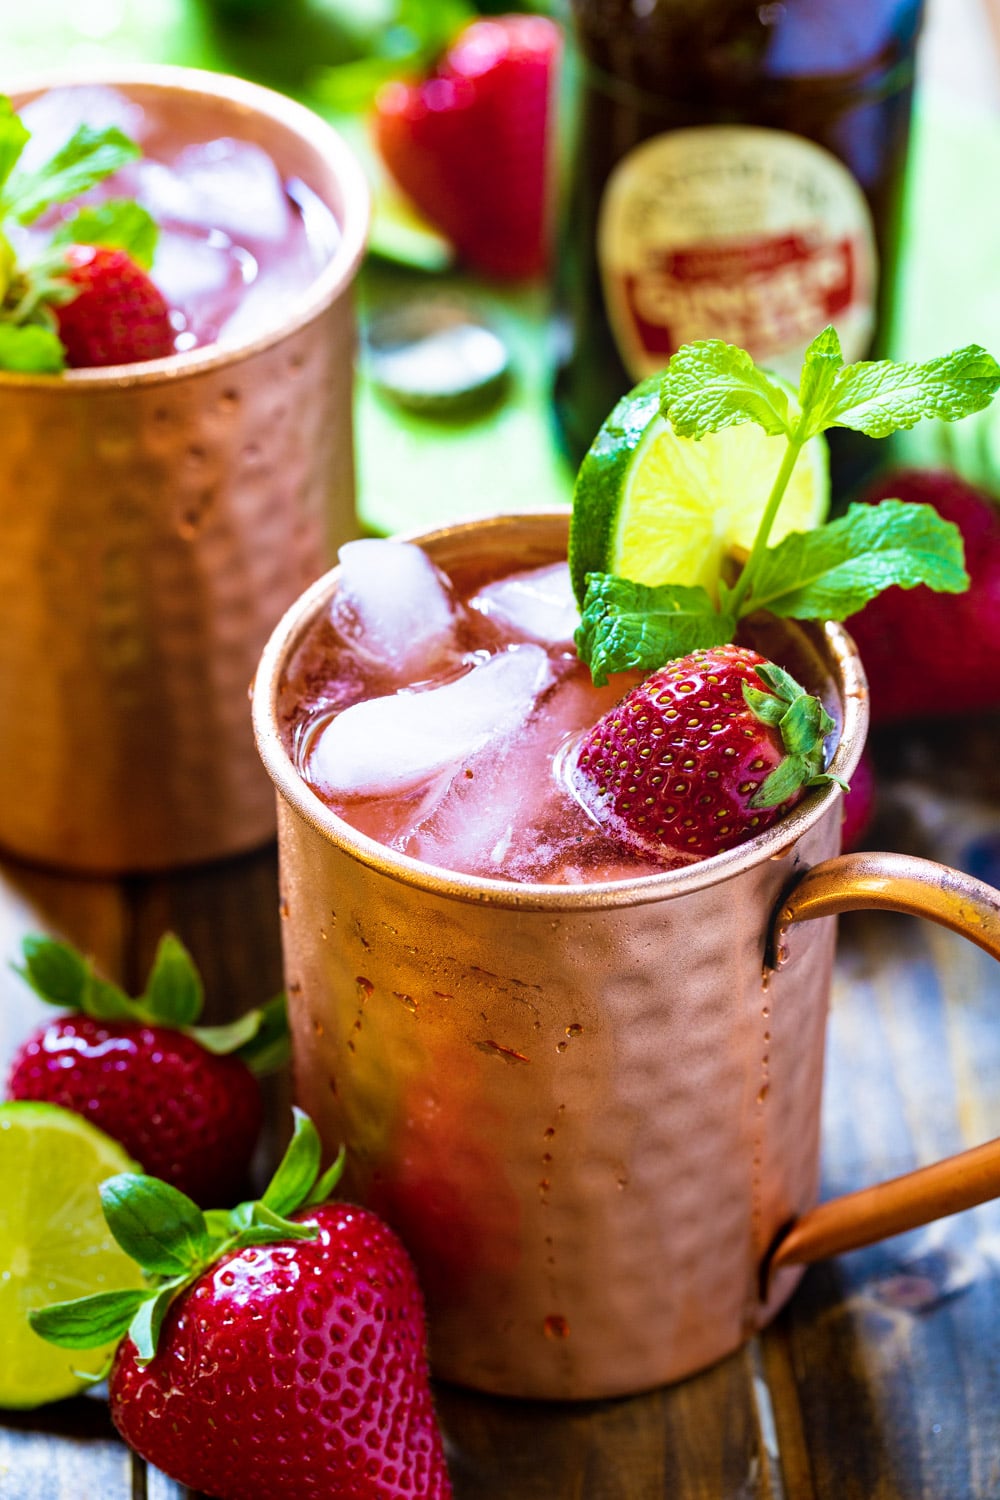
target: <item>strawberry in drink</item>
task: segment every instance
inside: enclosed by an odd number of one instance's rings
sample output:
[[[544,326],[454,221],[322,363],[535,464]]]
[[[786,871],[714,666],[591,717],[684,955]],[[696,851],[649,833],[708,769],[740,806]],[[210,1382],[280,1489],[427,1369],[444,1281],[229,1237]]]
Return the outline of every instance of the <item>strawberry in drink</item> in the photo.
[[[837,732],[835,695],[826,690],[801,622],[849,617],[890,583],[960,592],[968,585],[958,532],[929,508],[889,500],[803,532],[774,526],[803,456],[810,495],[824,428],[841,424],[879,435],[927,414],[953,419],[988,404],[1000,383],[997,363],[976,345],[922,366],[846,366],[832,327],[810,345],[798,399],[739,350],[717,342],[689,345],[674,357],[661,385],[642,384],[611,413],[580,473],[567,564],[469,566],[447,577],[409,543],[365,541],[344,548],[338,592],[300,647],[284,687],[286,743],[303,778],[332,809],[361,832],[425,864],[474,876],[559,885],[636,877],[724,853],[765,830],[812,789],[826,785]],[[733,525],[733,503],[718,492],[665,494],[662,524],[682,518],[674,536],[655,537],[655,482],[670,462],[674,479],[698,461],[677,453],[716,433],[716,469],[747,422],[767,435],[752,453],[765,478],[757,530],[739,573],[718,557],[720,524]],[[704,556],[691,546],[686,516],[707,522]],[[621,577],[614,566],[625,556],[639,569]],[[679,557],[692,573],[677,578]]]

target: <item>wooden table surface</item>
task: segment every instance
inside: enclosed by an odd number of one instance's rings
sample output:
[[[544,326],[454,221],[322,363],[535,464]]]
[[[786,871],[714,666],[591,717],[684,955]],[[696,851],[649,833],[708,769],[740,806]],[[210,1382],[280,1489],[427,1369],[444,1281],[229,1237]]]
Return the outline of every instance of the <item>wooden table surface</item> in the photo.
[[[458,1500],[939,1500],[993,1500],[1000,1495],[1000,1205],[992,1204],[812,1269],[778,1323],[742,1352],[682,1384],[629,1400],[563,1406],[510,1402],[439,1386],[437,1395]],[[1000,976],[988,956],[949,933],[900,915],[859,914],[843,919],[831,1017],[825,1109],[824,1194],[850,1190],[1000,1133]],[[71,879],[8,864],[0,866],[0,1063],[41,1017],[42,1009],[8,967],[24,932],[51,929],[85,947],[122,983],[139,985],[161,931],[172,926],[191,948],[205,975],[213,1019],[263,1000],[281,986],[275,853],[270,849],[238,861],[170,876],[119,882]],[[874,845],[942,858],[1000,884],[1000,722],[987,720],[885,738],[876,746],[884,789]],[[112,1431],[105,1404],[93,1394],[37,1412],[0,1415],[0,1496],[10,1500],[180,1500],[189,1494],[131,1456]],[[282,1080],[273,1087],[273,1119],[285,1116]]]

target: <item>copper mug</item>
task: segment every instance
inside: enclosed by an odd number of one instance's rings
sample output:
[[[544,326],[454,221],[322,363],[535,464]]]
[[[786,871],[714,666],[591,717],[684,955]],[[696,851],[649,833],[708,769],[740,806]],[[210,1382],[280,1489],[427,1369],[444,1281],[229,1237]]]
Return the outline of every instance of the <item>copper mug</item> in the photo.
[[[356,533],[351,418],[354,321],[350,293],[367,232],[368,192],[362,169],[341,138],[312,112],[266,89],[224,76],[171,67],[138,67],[89,79],[55,75],[23,85],[14,95],[16,107],[49,87],[98,82],[116,87],[190,139],[192,121],[206,140],[231,135],[267,149],[284,179],[299,178],[325,202],[341,228],[336,252],[307,289],[278,308],[273,325],[245,342],[202,348],[146,363],[38,377],[0,373],[4,437],[0,449],[0,845],[9,852],[63,868],[107,873],[168,867],[246,850],[274,836],[274,798],[254,750],[246,695],[262,646],[282,611],[335,557],[335,546]]]
[[[507,1395],[566,1399],[617,1396],[674,1380],[718,1360],[770,1320],[795,1288],[803,1263],[911,1227],[1000,1192],[1000,1142],[817,1208],[820,1103],[836,912],[870,905],[921,913],[963,932],[1000,958],[1000,894],[934,863],[885,853],[838,857],[843,796],[836,786],[813,792],[778,824],[745,846],[685,868],[637,879],[572,887],[530,885],[445,873],[381,847],[333,815],[299,778],[278,732],[286,677],[299,641],[338,586],[335,569],[293,605],[269,641],[255,682],[253,714],[260,752],[278,790],[284,947],[299,1102],[316,1118],[328,1148],[348,1146],[346,1193],[373,1206],[396,1226],[415,1257],[429,1302],[432,1364],[442,1378]],[[868,715],[862,664],[845,629],[789,626],[780,649],[809,660],[841,731],[831,769],[847,779],[861,754]],[[418,538],[441,567],[499,553],[530,567],[566,555],[566,517],[534,515],[458,525]]]

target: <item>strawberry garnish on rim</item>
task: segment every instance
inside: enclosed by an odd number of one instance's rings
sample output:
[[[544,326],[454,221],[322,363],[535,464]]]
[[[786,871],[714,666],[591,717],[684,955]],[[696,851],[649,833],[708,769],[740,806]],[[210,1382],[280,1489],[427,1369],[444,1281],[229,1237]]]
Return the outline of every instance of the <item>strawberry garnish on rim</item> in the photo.
[[[167,302],[145,271],[121,248],[73,244],[65,249],[65,271],[57,276],[72,289],[72,298],[53,307],[59,335],[70,367],[99,367],[165,358],[175,352],[175,333]]]
[[[575,777],[581,798],[612,836],[652,857],[673,857],[680,853],[702,858],[727,850],[765,830],[804,795],[805,789],[835,780],[824,771],[824,742],[835,726],[819,699],[807,693],[788,673],[749,648],[729,644],[679,657],[645,679],[585,735],[577,755]]]

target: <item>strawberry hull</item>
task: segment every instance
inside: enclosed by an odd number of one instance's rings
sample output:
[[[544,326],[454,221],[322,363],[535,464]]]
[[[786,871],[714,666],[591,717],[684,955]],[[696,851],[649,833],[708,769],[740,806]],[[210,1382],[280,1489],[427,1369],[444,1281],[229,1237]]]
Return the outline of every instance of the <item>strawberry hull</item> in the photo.
[[[286,966],[300,1100],[329,1142],[347,1142],[350,1192],[377,1203],[408,1240],[428,1292],[433,1368],[443,1377],[505,1394],[563,1399],[619,1395],[679,1378],[727,1354],[772,1316],[794,1288],[799,1271],[786,1268],[762,1298],[759,1267],[780,1228],[812,1208],[818,1185],[819,1103],[834,929],[830,921],[809,922],[788,941],[788,963],[771,970],[765,959],[772,914],[792,879],[839,849],[841,794],[835,787],[812,792],[785,818],[747,845],[683,868],[565,888],[449,874],[386,849],[339,820],[301,781],[283,743],[277,720],[287,664],[337,582],[332,575],[304,595],[271,639],[254,688],[258,745],[278,786]],[[804,664],[842,730],[832,769],[848,777],[861,750],[865,718],[864,679],[845,632],[787,627],[759,643],[768,655]],[[443,568],[503,552],[529,568],[565,555],[566,517],[507,517],[438,533],[424,543]],[[436,1204],[432,1225],[414,1233],[417,1196]],[[462,1251],[460,1272],[447,1274],[448,1222]]]

